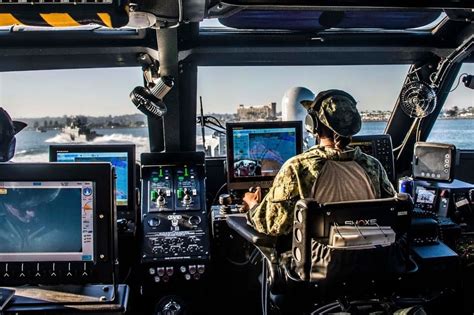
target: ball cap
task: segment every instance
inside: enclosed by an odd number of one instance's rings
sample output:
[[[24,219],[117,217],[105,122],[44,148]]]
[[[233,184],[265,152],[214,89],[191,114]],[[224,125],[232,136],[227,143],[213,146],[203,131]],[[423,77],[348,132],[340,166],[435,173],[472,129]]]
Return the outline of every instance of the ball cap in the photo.
[[[301,104],[309,111],[316,115],[319,121],[340,136],[348,137],[357,134],[361,128],[361,117],[356,107],[356,102],[352,96],[346,92],[338,90],[327,90],[319,93],[314,100],[301,101]]]
[[[0,135],[6,135],[13,136],[15,135],[27,126],[27,124],[19,121],[12,121],[11,117],[9,115],[4,109],[0,107]]]

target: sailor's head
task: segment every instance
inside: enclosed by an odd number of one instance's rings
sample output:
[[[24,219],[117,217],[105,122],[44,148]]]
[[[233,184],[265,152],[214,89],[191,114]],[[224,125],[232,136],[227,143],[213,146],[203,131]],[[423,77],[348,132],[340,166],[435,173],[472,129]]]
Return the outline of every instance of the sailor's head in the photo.
[[[7,188],[2,190],[2,194],[0,194],[0,206],[2,204],[6,213],[24,223],[29,223],[37,218],[39,208],[44,205],[53,202],[58,197],[60,190],[55,188],[47,189],[29,189]]]
[[[321,130],[328,129],[336,135],[347,138],[352,136],[359,132],[361,128],[361,117],[356,107],[357,102],[350,94],[344,91],[335,89],[320,92],[313,100],[305,100],[301,102],[308,114],[305,119],[305,126],[307,131],[316,134],[320,134]]]
[[[13,121],[9,115],[4,109],[0,107],[0,162],[5,162],[10,160],[13,156],[15,151],[16,141],[15,135],[27,126],[25,123],[17,121]]]

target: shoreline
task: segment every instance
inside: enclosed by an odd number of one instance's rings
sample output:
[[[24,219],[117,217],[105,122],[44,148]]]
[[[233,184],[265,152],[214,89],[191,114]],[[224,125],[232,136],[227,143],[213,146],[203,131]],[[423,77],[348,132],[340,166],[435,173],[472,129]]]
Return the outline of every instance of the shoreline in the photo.
[[[436,119],[439,120],[474,120],[474,117],[452,117],[454,118],[446,117],[440,117]],[[388,122],[388,120],[384,119],[362,119],[363,122]]]

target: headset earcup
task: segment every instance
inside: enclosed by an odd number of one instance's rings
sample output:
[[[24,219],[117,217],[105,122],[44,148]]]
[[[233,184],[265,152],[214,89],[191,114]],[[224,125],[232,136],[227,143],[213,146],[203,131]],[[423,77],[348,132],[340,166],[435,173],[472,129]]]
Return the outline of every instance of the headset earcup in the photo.
[[[316,134],[316,133],[318,126],[318,122],[311,114],[307,114],[305,118],[305,130],[312,134]]]

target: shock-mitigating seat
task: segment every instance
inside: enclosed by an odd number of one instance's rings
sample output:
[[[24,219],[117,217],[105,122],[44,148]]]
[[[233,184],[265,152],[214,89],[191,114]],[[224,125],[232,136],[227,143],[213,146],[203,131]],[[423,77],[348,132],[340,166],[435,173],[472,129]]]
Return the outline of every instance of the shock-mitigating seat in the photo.
[[[350,301],[377,297],[383,294],[388,295],[396,290],[396,283],[406,274],[414,270],[415,266],[408,256],[407,234],[409,229],[413,204],[412,199],[407,195],[400,194],[392,198],[319,204],[313,199],[304,199],[297,202],[294,211],[294,221],[292,234],[288,236],[274,237],[256,232],[243,216],[230,216],[227,221],[230,227],[245,239],[255,245],[263,255],[263,283],[264,313],[267,313],[268,297],[281,310],[292,313],[314,309],[315,305],[336,299]],[[330,238],[336,240],[332,246]]]

